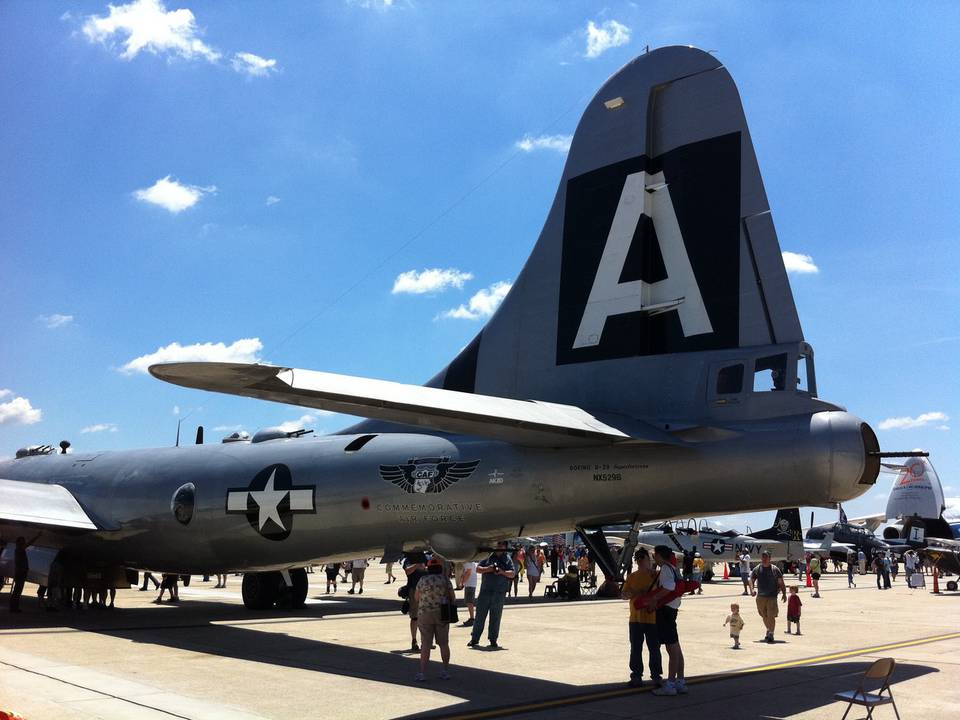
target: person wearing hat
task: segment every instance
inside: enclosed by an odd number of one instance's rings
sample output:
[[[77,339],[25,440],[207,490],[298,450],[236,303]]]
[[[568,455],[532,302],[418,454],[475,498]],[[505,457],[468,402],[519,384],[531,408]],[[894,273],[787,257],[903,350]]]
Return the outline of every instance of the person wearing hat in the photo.
[[[785,584],[780,569],[771,563],[770,551],[764,550],[761,555],[761,564],[754,568],[750,576],[749,586],[751,595],[756,597],[757,608],[766,628],[765,642],[773,644],[778,608],[776,597],[779,591],[783,602],[787,601]]]
[[[439,646],[443,667],[439,676],[443,680],[449,679],[448,669],[450,657],[449,638],[449,623],[441,619],[441,605],[448,603],[452,604],[456,602],[455,592],[451,583],[444,573],[444,560],[438,555],[434,554],[426,563],[427,574],[418,581],[415,592],[415,598],[418,608],[417,622],[421,637],[420,670],[414,678],[419,682],[424,682],[434,638]]]
[[[516,574],[515,568],[509,554],[506,542],[498,542],[494,552],[487,558],[478,564],[477,572],[482,578],[476,605],[476,616],[468,646],[476,648],[483,633],[488,614],[490,619],[488,635],[490,649],[499,649],[498,638],[505,597]]]
[[[694,555],[692,573],[692,580],[702,584],[703,581],[703,576],[705,564],[703,559],[699,552],[695,552]],[[697,594],[702,594],[702,586],[697,589]]]

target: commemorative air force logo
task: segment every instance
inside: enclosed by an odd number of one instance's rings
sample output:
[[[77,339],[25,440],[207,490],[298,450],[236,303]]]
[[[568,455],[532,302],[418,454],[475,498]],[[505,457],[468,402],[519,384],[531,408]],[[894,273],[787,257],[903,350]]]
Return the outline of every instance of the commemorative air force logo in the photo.
[[[235,488],[228,490],[226,501],[226,513],[231,514],[244,514],[251,527],[266,539],[277,541],[284,540],[291,534],[294,513],[315,513],[315,486],[293,486],[290,469],[282,464],[275,464],[265,468],[258,473],[246,488]]]
[[[470,477],[480,464],[479,460],[463,462],[450,462],[448,457],[425,458],[409,459],[406,464],[394,465],[380,465],[379,470],[382,479],[395,485],[406,493],[440,493],[458,481]]]

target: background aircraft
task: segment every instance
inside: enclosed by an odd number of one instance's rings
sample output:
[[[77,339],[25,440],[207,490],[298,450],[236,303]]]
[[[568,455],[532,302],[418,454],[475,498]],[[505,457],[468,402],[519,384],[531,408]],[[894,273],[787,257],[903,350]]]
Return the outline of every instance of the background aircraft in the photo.
[[[387,555],[426,545],[448,558],[471,558],[498,539],[579,529],[589,544],[603,548],[601,525],[799,505],[831,505],[857,497],[875,483],[881,460],[877,438],[866,422],[818,396],[812,347],[804,339],[739,96],[727,69],[712,55],[689,47],[668,47],[639,56],[611,77],[589,103],[575,133],[553,205],[526,265],[494,316],[472,342],[424,387],[284,367],[213,363],[153,365],[152,375],[180,385],[372,418],[334,435],[309,439],[281,432],[259,433],[248,442],[104,453],[30,455],[0,464],[0,530],[5,538],[44,533],[29,550],[31,578],[46,585],[56,567],[118,587],[127,585],[126,567],[191,573],[244,570],[243,597],[249,607],[302,603],[306,593],[304,565],[332,559]]]

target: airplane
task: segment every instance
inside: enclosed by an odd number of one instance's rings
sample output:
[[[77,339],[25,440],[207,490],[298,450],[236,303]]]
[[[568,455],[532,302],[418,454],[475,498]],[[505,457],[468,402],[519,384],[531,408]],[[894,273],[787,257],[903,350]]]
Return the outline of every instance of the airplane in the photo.
[[[838,542],[848,545],[851,551],[863,550],[868,557],[877,552],[893,551],[898,554],[923,547],[928,540],[935,538],[949,544],[956,541],[952,526],[942,517],[946,507],[942,486],[935,469],[927,457],[917,456],[900,465],[883,464],[884,469],[895,471],[885,512],[848,520],[840,507],[840,521],[812,527],[807,533],[808,540],[817,540],[830,531]],[[953,565],[948,552],[945,561],[947,566]]]
[[[45,584],[56,567],[77,576],[98,576],[107,587],[128,587],[127,568],[186,573],[243,572],[242,597],[248,609],[303,606],[309,564],[366,556],[392,556],[423,546],[453,560],[473,558],[500,539],[554,534],[575,528],[598,549],[603,525],[808,505],[831,507],[865,493],[876,481],[884,454],[870,425],[817,393],[813,348],[804,339],[739,95],[730,73],[713,54],[679,45],[651,51],[626,64],[602,86],[583,112],[542,232],[507,298],[471,343],[424,386],[260,364],[190,362],[153,365],[152,376],[181,386],[363,416],[369,419],[331,435],[312,438],[271,430],[237,442],[111,452],[33,453],[0,463],[0,532],[5,540],[42,533],[28,551],[31,580]]]
[[[737,562],[744,553],[749,554],[753,560],[759,562],[761,552],[768,551],[775,562],[802,560],[807,552],[828,553],[833,545],[830,533],[821,541],[816,543],[807,543],[803,541],[798,507],[778,511],[773,526],[769,529],[750,534],[741,534],[733,530],[717,531],[705,525],[698,527],[675,526],[668,522],[654,527],[641,529],[638,535],[638,543],[648,547],[665,545],[680,553],[698,553],[708,562]]]

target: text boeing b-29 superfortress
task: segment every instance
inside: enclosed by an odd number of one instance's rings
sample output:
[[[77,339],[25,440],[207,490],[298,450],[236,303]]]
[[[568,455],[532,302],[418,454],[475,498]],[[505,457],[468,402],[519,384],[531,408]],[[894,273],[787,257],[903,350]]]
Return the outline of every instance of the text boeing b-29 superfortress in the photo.
[[[153,365],[153,376],[180,385],[372,418],[336,435],[146,450],[28,457],[0,464],[0,516],[4,538],[45,531],[30,557],[35,580],[45,580],[53,562],[125,583],[123,568],[195,572],[246,571],[242,592],[249,607],[267,607],[279,598],[300,605],[306,593],[305,565],[328,559],[392,554],[424,544],[448,558],[468,558],[497,539],[675,517],[836,503],[856,498],[875,483],[880,465],[878,442],[868,424],[817,395],[812,349],[804,340],[738,92],[727,70],[710,54],[688,47],[666,47],[638,57],[610,78],[588,105],[576,130],[556,196],[538,241],[507,298],[478,336],[425,387],[274,366],[213,363]]]

